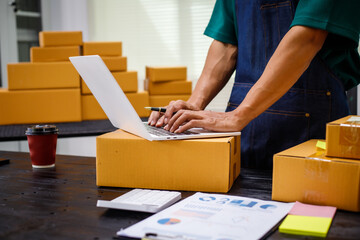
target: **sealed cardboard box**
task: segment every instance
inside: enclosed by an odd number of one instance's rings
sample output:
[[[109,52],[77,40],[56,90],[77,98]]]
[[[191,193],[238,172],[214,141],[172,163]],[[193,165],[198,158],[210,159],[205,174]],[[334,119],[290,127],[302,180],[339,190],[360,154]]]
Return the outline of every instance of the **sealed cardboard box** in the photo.
[[[120,130],[97,137],[96,142],[97,146],[96,155],[96,167],[97,185],[102,186],[136,188],[142,188],[176,190],[191,191],[220,192],[228,192],[240,172],[240,136],[219,138],[185,140],[163,141],[149,141],[131,134],[125,132]]]
[[[186,80],[187,78],[187,69],[185,66],[169,67],[154,67],[146,66],[146,78],[147,78],[151,81],[165,81],[182,80]]]
[[[67,46],[63,47],[32,47],[30,50],[30,61],[33,62],[54,62],[65,61],[69,61],[69,57],[75,56],[79,56],[80,54],[80,50],[79,46]]]
[[[189,99],[190,95],[150,95],[150,106],[155,107],[159,107],[166,106],[172,101],[177,100],[181,100],[186,101]]]
[[[91,55],[110,56],[122,56],[122,42],[84,42],[83,47],[83,55]]]
[[[81,102],[82,108],[81,106],[82,116],[82,120],[95,120],[108,119],[108,118],[97,101],[93,95],[82,95],[81,98]]]
[[[81,121],[80,89],[65,89],[43,90],[28,90],[10,91],[6,89],[0,89],[0,100],[1,104],[0,113],[0,124],[4,125],[11,124],[29,124],[63,122]]]
[[[121,88],[125,93],[128,93],[137,92],[138,87],[137,72],[135,71],[128,71],[126,72],[112,72],[113,75],[116,80]],[[82,87],[81,85],[82,90],[82,94],[91,94],[91,92],[89,88],[88,88],[86,84],[82,79]]]
[[[142,91],[144,92],[130,93],[126,93],[126,96],[136,111],[140,118],[141,117],[148,117],[150,113],[150,111],[144,108],[148,106],[149,106],[149,96],[147,91]]]
[[[39,43],[41,47],[62,46],[77,46],[82,45],[82,32],[80,31],[43,31],[39,33]]]
[[[273,179],[272,194],[272,199],[278,201],[293,202],[298,201],[311,204],[334,206],[340,209],[352,211],[360,211],[360,161],[340,158],[330,158],[325,156],[325,151],[315,147],[318,140],[311,140],[286,150],[274,155]]]
[[[150,95],[163,95],[182,94],[191,94],[192,90],[192,82],[190,81],[175,81],[157,82],[153,82],[146,79],[144,82],[144,86],[146,91],[148,91]]]
[[[111,57],[102,57],[102,59],[106,65],[109,69],[111,71],[126,71],[127,69],[127,59],[126,57],[118,56],[113,56]]]
[[[343,158],[360,159],[360,116],[348,116],[327,124],[326,137],[326,154],[327,156]]]
[[[80,88],[80,79],[79,75],[76,70],[70,62],[55,62],[53,63],[15,63],[7,65],[8,77],[8,86],[9,90],[43,89],[64,88]]]

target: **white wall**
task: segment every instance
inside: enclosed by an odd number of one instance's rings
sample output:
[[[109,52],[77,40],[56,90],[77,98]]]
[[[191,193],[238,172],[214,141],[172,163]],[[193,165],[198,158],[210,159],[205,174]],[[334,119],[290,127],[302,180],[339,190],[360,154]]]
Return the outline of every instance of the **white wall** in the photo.
[[[134,0],[130,1],[126,0],[90,0],[88,3],[89,37],[89,41],[123,41],[123,55],[128,57],[128,69],[138,71],[139,84],[139,88],[143,90],[143,81],[145,77],[145,66],[149,65],[158,66],[164,66],[185,65],[188,69],[188,78],[193,81],[193,87],[201,73],[204,64],[208,49],[212,40],[203,34],[211,15],[215,0]],[[210,106],[210,109],[221,111],[225,110],[232,83],[231,82]]]
[[[88,22],[87,9],[88,1],[86,0],[41,0],[42,14],[42,22],[44,31],[82,31],[84,41],[88,41]]]

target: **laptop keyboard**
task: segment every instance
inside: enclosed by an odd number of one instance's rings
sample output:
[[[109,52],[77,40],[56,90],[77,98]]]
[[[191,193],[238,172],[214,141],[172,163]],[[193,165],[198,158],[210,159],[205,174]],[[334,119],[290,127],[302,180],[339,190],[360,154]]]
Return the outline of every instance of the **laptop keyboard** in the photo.
[[[152,126],[151,126],[146,123],[144,123],[145,126],[149,133],[158,136],[170,136],[187,135],[195,135],[199,133],[188,131],[186,131],[182,133],[173,133],[166,130],[165,129]]]

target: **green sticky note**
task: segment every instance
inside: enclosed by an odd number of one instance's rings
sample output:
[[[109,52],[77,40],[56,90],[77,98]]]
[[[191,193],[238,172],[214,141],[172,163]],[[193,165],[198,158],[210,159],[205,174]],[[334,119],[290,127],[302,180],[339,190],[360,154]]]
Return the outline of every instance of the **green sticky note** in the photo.
[[[326,142],[324,141],[318,140],[316,146],[316,147],[326,150]]]
[[[328,231],[330,227],[333,218],[317,217],[302,216],[294,215],[288,215],[282,223],[279,228],[279,232],[284,233],[300,235],[312,236],[321,237],[326,237]]]

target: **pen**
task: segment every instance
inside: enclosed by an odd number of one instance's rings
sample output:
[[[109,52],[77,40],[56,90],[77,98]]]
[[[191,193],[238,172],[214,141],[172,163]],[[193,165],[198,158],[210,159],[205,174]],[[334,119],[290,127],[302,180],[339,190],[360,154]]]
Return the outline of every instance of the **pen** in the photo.
[[[9,159],[1,158],[0,159],[0,166],[3,165],[11,163],[10,162],[10,160]]]
[[[152,111],[156,111],[158,112],[165,113],[166,112],[166,108],[160,107],[146,107],[144,108]]]
[[[142,240],[196,240],[193,238],[188,237],[181,235],[166,235],[154,233],[146,233]]]

